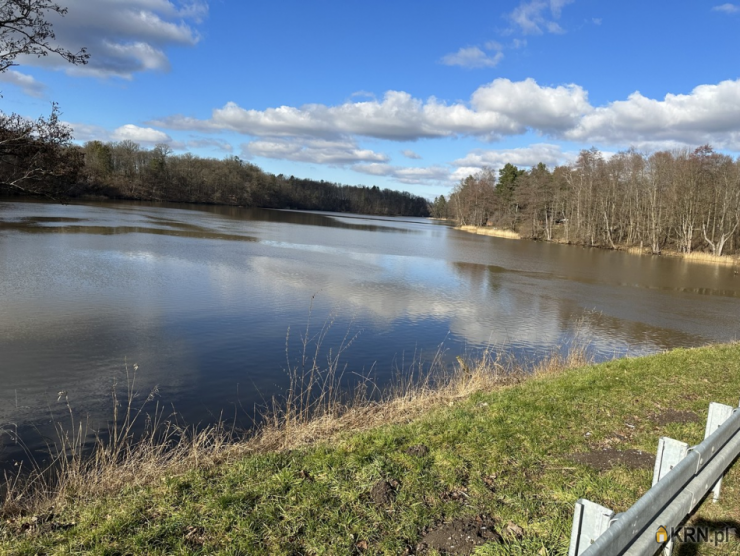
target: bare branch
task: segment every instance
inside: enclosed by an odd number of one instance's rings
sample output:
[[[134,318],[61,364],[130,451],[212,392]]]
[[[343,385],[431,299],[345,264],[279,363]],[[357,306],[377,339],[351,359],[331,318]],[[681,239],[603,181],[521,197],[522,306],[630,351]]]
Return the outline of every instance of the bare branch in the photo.
[[[84,47],[77,52],[73,52],[53,42],[56,37],[52,26],[47,17],[54,13],[64,17],[68,10],[49,0],[4,0],[0,5],[0,73],[7,71],[10,67],[17,66],[16,58],[21,55],[29,55],[39,57],[44,57],[53,54],[59,55],[68,62],[75,65],[85,65],[88,61],[89,55]]]
[[[58,106],[54,104],[49,118],[42,117],[34,121],[15,114],[6,115],[0,111],[0,192],[4,189],[27,194],[41,195],[57,200],[63,199],[76,184],[78,175],[82,165],[82,158],[77,148],[73,146],[71,129],[60,122]]]

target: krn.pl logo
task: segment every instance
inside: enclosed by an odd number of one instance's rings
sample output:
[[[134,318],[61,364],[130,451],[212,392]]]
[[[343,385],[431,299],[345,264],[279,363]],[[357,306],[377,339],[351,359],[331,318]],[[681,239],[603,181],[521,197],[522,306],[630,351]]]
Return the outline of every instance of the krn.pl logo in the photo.
[[[656,534],[656,542],[660,544],[662,544],[668,542],[669,538],[668,533],[665,527],[664,526],[660,526],[657,531]]]

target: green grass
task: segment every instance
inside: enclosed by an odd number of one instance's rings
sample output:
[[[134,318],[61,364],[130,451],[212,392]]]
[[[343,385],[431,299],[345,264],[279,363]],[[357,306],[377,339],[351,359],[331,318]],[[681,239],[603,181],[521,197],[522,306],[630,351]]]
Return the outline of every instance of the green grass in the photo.
[[[0,523],[0,552],[7,554],[351,554],[401,554],[417,545],[424,529],[453,518],[487,514],[495,519],[501,532],[510,522],[523,528],[522,539],[503,533],[505,542],[478,547],[477,554],[567,554],[574,502],[582,496],[618,511],[625,511],[649,488],[653,469],[633,470],[620,466],[602,472],[574,462],[570,455],[608,447],[655,452],[659,436],[670,436],[695,445],[702,440],[709,401],[737,405],[740,394],[740,344],[672,352],[647,358],[627,359],[537,378],[493,392],[475,394],[466,400],[432,410],[410,423],[383,427],[360,433],[344,433],[329,442],[297,450],[247,456],[227,464],[162,478],[158,483],[91,500],[72,497],[52,515],[25,516]],[[740,522],[740,475],[735,469],[726,476],[720,504],[704,503],[697,517],[709,522]],[[395,498],[387,505],[373,504],[369,493],[379,480],[398,481]],[[696,412],[699,422],[656,424],[656,416],[666,409]],[[737,553],[740,545],[733,541],[721,547],[683,547],[683,554]],[[421,443],[430,449],[426,455],[409,455],[407,449]]]

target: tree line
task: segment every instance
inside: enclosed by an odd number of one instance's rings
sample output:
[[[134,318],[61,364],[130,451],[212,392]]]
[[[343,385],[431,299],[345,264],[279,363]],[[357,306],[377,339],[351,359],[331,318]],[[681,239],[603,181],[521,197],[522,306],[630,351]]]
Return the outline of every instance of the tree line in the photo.
[[[487,168],[460,181],[446,200],[443,196],[435,198],[431,210],[433,216],[454,219],[458,225],[495,226],[518,232],[522,237],[615,249],[637,247],[647,249],[656,255],[668,249],[684,253],[703,251],[718,255],[740,253],[740,160],[717,152],[709,145],[692,150],[688,149],[642,154],[633,149],[607,157],[596,149],[582,151],[574,163],[550,169],[541,163],[527,171],[508,163],[496,173]]]
[[[370,214],[428,216],[428,204],[426,199],[406,193],[377,187],[353,186],[268,173],[253,164],[234,156],[225,159],[203,158],[191,154],[175,155],[167,145],[158,145],[148,150],[131,141],[108,143],[92,140],[82,147],[84,163],[78,183],[80,190],[87,194],[95,193],[114,198],[218,204],[308,210],[321,210]]]
[[[8,195],[42,195],[56,199],[94,195],[118,199],[236,205],[248,207],[281,208],[334,211],[384,215],[429,216],[429,205],[426,199],[407,193],[377,187],[353,186],[267,173],[255,165],[235,157],[220,159],[198,157],[189,153],[176,156],[168,146],[162,144],[148,149],[132,141],[109,142],[91,141],[79,146],[74,144],[71,130],[59,121],[56,106],[50,117],[34,121],[15,115],[0,114],[0,193]]]

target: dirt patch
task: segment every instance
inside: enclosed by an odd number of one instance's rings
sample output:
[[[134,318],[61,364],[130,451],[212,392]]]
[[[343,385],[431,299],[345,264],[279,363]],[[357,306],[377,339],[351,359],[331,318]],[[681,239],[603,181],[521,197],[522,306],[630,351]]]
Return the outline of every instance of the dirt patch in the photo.
[[[420,445],[415,445],[410,447],[406,450],[406,454],[418,457],[422,457],[428,455],[430,450],[427,446],[423,444],[418,444]]]
[[[466,500],[470,497],[467,493],[467,488],[463,486],[457,488],[447,492],[442,493],[441,496],[442,500],[447,501],[455,501]]]
[[[619,464],[631,469],[650,468],[654,466],[655,455],[636,450],[618,450],[610,448],[609,449],[599,450],[583,453],[573,454],[569,457],[576,462],[590,466],[600,471],[608,470]]]
[[[474,518],[459,519],[441,525],[425,533],[416,548],[418,554],[428,554],[430,550],[435,550],[442,554],[451,555],[470,555],[476,547],[490,541],[501,542],[502,538],[494,529],[495,522],[487,516],[479,516]]]
[[[384,480],[381,480],[376,483],[371,490],[370,497],[376,505],[387,505],[391,503],[395,496],[395,489],[392,483]],[[398,485],[397,480],[392,482]]]
[[[700,421],[699,417],[696,413],[689,411],[683,411],[668,409],[660,413],[654,415],[650,418],[656,425],[663,426],[674,423],[682,424],[698,422]]]
[[[497,474],[493,474],[483,477],[483,479],[482,479],[487,488],[492,492],[496,492],[496,484],[498,476]]]
[[[518,540],[522,539],[524,535],[524,531],[521,527],[510,521],[507,525],[505,529],[505,533],[513,537]]]

